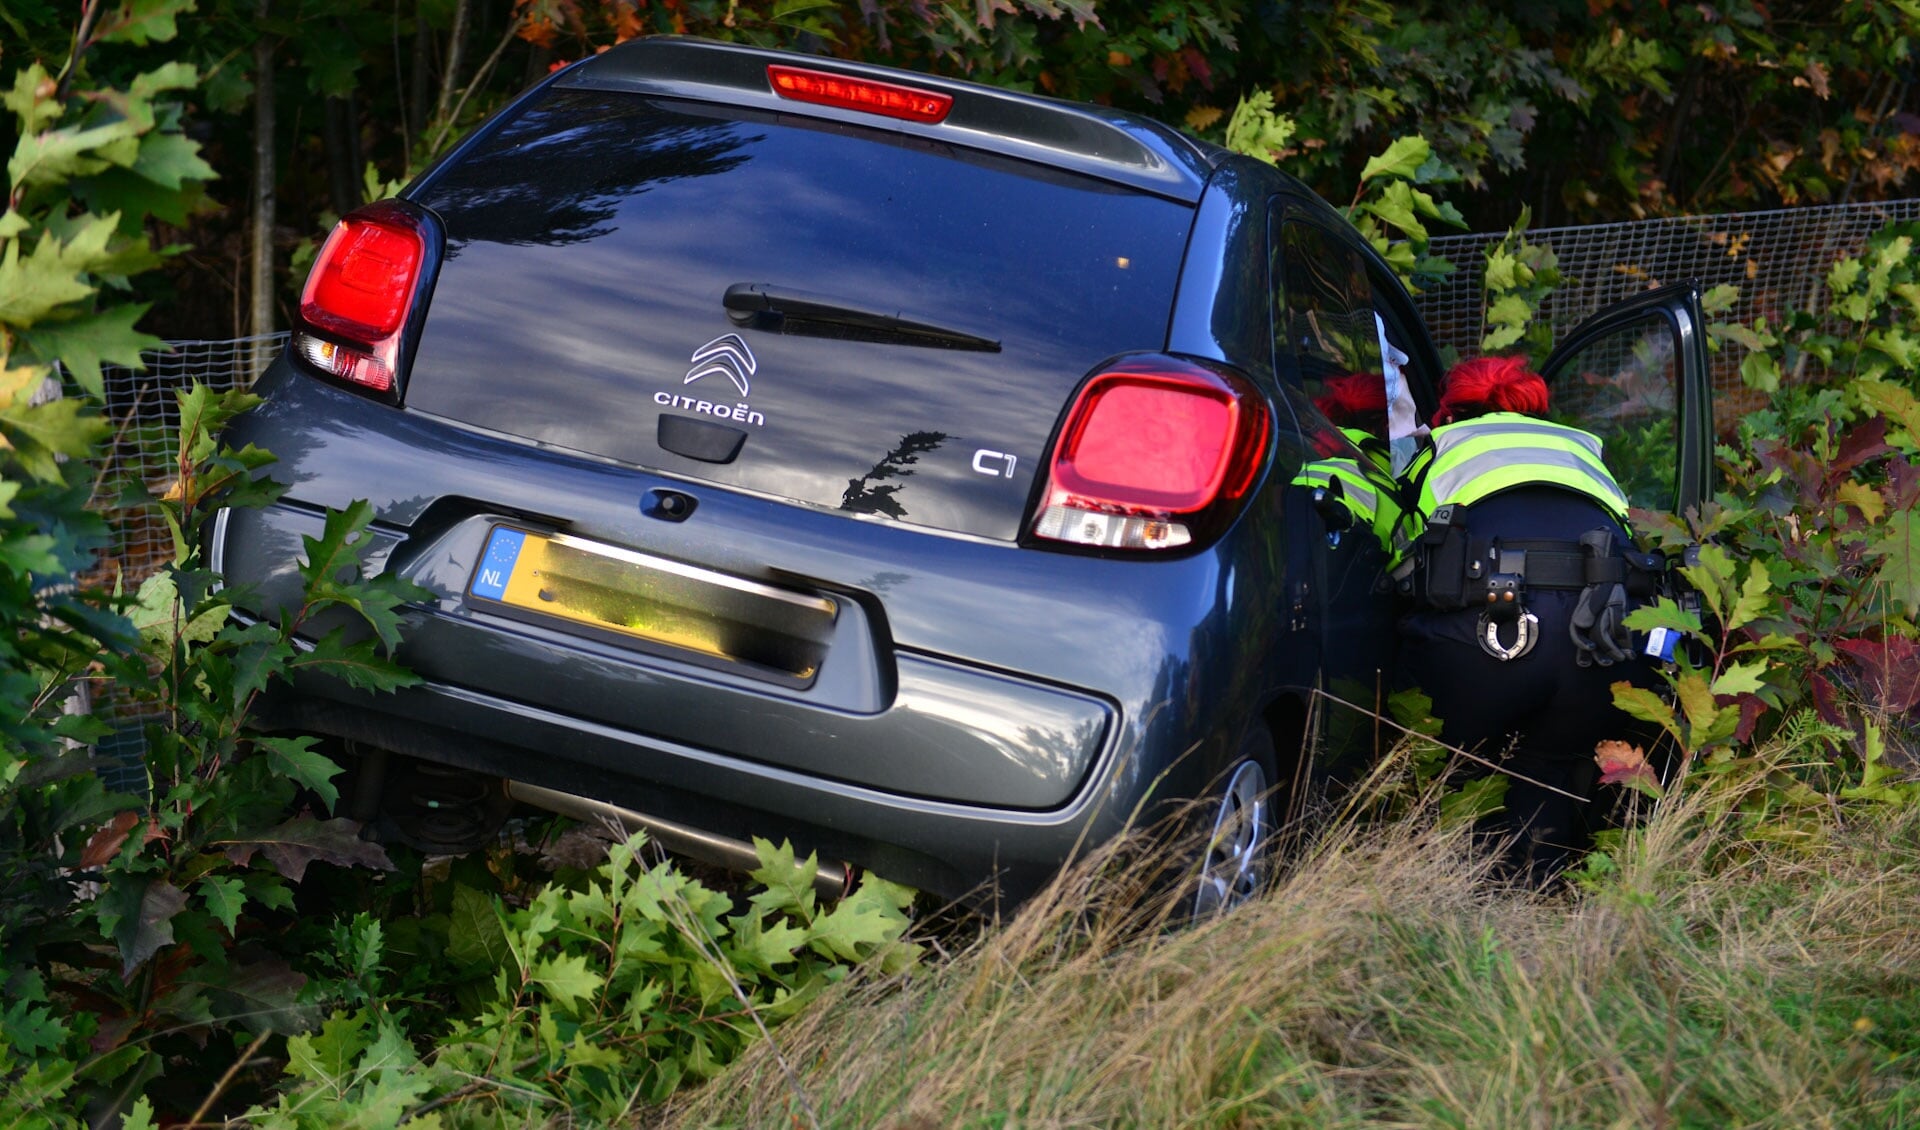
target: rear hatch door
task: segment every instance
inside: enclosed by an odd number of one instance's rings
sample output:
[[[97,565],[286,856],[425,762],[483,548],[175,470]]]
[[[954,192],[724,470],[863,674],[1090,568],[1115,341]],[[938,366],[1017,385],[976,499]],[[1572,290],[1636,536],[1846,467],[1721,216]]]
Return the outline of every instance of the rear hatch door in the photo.
[[[815,506],[999,539],[1016,539],[1049,438],[1074,388],[1099,362],[1121,351],[1163,349],[1192,207],[1093,177],[932,140],[797,115],[621,91],[553,89],[440,172],[416,198],[443,219],[448,247],[405,392],[408,408],[559,449]]]

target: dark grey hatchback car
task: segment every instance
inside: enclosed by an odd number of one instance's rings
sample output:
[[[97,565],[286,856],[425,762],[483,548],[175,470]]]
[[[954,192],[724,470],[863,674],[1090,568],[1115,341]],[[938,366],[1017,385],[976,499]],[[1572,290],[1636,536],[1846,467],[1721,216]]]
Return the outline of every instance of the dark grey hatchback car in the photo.
[[[301,301],[301,325],[232,438],[275,451],[288,494],[271,508],[222,514],[209,550],[256,617],[293,598],[302,536],[319,531],[325,509],[368,498],[376,511],[377,562],[436,594],[410,611],[401,657],[425,683],[384,696],[313,678],[270,700],[270,725],[343,738],[362,754],[363,806],[386,780],[388,816],[473,809],[505,795],[571,811],[614,810],[678,847],[729,859],[760,834],[948,896],[1022,897],[1077,852],[1171,802],[1203,797],[1212,834],[1194,898],[1201,911],[1250,892],[1275,811],[1367,752],[1372,733],[1315,707],[1317,687],[1371,703],[1389,675],[1392,613],[1379,545],[1300,481],[1306,463],[1361,456],[1314,405],[1325,380],[1362,373],[1394,410],[1369,423],[1404,449],[1439,377],[1435,348],[1401,285],[1338,214],[1285,174],[1127,114],[903,72],[687,39],[637,40],[561,71],[514,102],[399,196],[346,217],[321,251]],[[1635,500],[1664,506],[1698,485],[1707,443],[1697,309],[1686,291],[1665,291],[1615,313],[1553,363],[1579,414],[1653,438]]]

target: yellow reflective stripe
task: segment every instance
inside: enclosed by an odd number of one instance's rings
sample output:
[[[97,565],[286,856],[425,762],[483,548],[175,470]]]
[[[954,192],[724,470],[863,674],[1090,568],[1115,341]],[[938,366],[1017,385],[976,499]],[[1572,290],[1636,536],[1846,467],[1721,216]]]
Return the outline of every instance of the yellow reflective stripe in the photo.
[[[1433,436],[1436,453],[1443,456],[1454,448],[1477,441],[1495,441],[1503,438],[1540,436],[1567,443],[1577,444],[1589,451],[1595,460],[1603,459],[1603,443],[1597,436],[1576,428],[1519,418],[1514,420],[1471,421],[1437,429]]]
[[[1515,451],[1510,449],[1489,451],[1446,465],[1430,474],[1427,481],[1434,500],[1468,505],[1498,490],[1541,480],[1581,490],[1623,514],[1628,503],[1625,495],[1604,469],[1592,466],[1581,453],[1544,447]]]
[[[1370,520],[1378,513],[1378,495],[1366,478],[1350,465],[1349,461],[1316,463],[1303,466],[1293,481],[1312,487],[1327,486],[1333,478],[1341,479],[1345,497]]]
[[[1602,460],[1602,441],[1588,432],[1512,414],[1497,415],[1436,429],[1418,504],[1424,514],[1431,515],[1442,503],[1469,505],[1499,491],[1535,483],[1558,486],[1586,495],[1623,517],[1628,501]]]

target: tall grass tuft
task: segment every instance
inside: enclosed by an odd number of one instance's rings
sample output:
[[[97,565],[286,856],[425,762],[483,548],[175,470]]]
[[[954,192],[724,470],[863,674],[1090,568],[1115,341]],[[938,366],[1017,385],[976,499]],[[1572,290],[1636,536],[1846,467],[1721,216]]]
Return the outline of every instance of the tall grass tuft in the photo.
[[[1901,1127],[1920,1123],[1920,815],[1894,811],[1830,816],[1816,841],[1789,845],[1746,838],[1725,788],[1671,796],[1578,886],[1545,895],[1493,883],[1483,851],[1422,813],[1388,822],[1341,821],[1299,848],[1267,897],[1197,928],[1169,929],[1165,884],[1142,883],[1135,862],[1157,850],[1141,839],[1119,845],[1065,875],[1041,897],[940,968],[910,980],[848,985],[776,1036],[822,1125],[851,1127],[1449,1127],[1454,1128]],[[791,1126],[802,1108],[765,1047],[659,1115],[670,1126]]]

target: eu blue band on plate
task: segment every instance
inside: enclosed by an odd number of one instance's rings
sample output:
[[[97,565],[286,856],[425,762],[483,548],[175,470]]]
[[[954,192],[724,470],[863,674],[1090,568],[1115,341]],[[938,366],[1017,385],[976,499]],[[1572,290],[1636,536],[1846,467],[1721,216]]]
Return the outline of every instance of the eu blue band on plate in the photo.
[[[525,542],[526,534],[521,531],[497,526],[491,533],[484,556],[470,589],[474,595],[501,601],[515,564]]]

